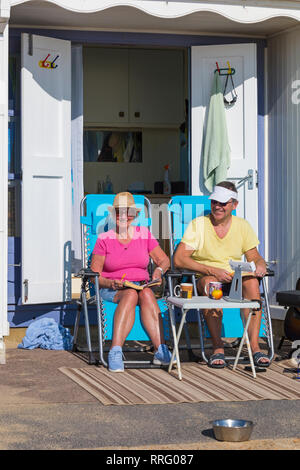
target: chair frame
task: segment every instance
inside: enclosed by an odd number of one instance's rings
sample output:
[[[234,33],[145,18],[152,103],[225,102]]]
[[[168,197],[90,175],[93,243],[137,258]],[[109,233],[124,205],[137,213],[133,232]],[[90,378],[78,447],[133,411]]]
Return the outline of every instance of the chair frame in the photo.
[[[175,252],[174,247],[173,224],[171,206],[172,206],[173,198],[171,198],[168,204],[169,243],[170,243],[171,271],[168,280],[169,289],[172,296],[173,286],[172,278],[178,278],[186,276],[190,276],[192,280],[195,295],[198,295],[196,280],[196,271],[180,270],[174,269],[173,257]],[[267,338],[268,348],[268,357],[271,361],[274,356],[274,347],[270,309],[267,290],[266,278],[264,277],[260,279],[263,291],[261,294],[262,304],[262,315],[263,329],[266,334],[263,338]],[[199,335],[200,349],[202,359],[208,363],[208,359],[205,353],[205,321],[202,310],[197,310],[197,319]],[[241,340],[241,338],[239,338],[230,345],[230,347],[238,347]],[[274,271],[270,270],[267,262],[267,272],[266,277],[270,276],[274,276]],[[248,363],[249,361],[248,357],[240,356],[240,362]],[[232,361],[236,358],[233,356],[225,356],[226,361]],[[245,326],[245,319],[242,311],[240,311],[243,324]]]

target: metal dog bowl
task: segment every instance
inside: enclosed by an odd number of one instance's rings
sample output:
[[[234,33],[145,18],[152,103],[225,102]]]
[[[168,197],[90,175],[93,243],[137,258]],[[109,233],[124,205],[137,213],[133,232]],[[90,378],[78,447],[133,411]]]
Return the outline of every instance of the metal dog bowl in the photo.
[[[214,434],[216,439],[222,441],[228,441],[235,442],[246,441],[250,438],[254,425],[252,421],[243,420],[227,419],[223,419],[221,420],[217,420],[213,421],[213,428]]]

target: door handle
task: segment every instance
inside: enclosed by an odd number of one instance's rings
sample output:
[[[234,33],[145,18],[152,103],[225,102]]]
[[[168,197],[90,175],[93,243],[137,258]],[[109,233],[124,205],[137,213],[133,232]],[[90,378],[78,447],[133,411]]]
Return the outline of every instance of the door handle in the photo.
[[[237,189],[239,189],[242,185],[248,181],[248,190],[253,190],[254,188],[254,174],[258,175],[257,174],[257,171],[252,169],[248,170],[248,175],[244,177],[239,177],[227,178],[230,180],[237,180]]]

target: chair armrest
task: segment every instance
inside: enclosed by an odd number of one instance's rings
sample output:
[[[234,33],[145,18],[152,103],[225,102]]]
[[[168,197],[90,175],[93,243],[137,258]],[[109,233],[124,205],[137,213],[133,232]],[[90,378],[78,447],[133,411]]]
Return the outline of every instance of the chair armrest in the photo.
[[[275,271],[268,268],[267,267],[267,271],[265,276],[271,277],[275,276]]]
[[[90,268],[82,268],[76,275],[75,277],[82,277],[80,278],[87,277],[99,277],[99,273],[97,272],[92,271]]]
[[[181,269],[171,269],[165,272],[164,274],[165,276],[174,277],[179,277],[187,275],[193,276],[191,275],[196,275],[199,273],[196,271]],[[271,277],[275,276],[275,271],[268,268],[265,276]]]
[[[198,272],[189,270],[181,269],[170,269],[164,273],[164,276],[169,277],[176,277],[189,276],[193,276],[197,274],[197,273]]]

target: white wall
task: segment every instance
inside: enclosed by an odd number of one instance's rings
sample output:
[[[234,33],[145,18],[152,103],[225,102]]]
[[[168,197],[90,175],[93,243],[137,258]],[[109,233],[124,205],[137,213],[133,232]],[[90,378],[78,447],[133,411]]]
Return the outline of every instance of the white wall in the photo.
[[[270,282],[271,303],[276,305],[275,292],[282,290],[290,290],[295,289],[295,284],[300,275],[300,137],[300,28],[291,32],[276,36],[268,41],[268,83],[269,143],[268,166],[269,178],[269,251],[268,256],[269,260],[277,260],[275,267],[276,275]]]
[[[106,175],[110,175],[113,185],[114,193],[128,189],[128,185],[136,181],[143,181],[146,190],[154,191],[154,181],[163,181],[164,173],[163,165],[171,164],[170,175],[170,181],[179,181],[180,149],[180,142],[179,129],[148,129],[143,129],[142,143],[143,163],[108,163],[104,162],[84,163],[84,191],[87,193],[93,193],[97,192],[97,185],[99,180],[104,180]]]

